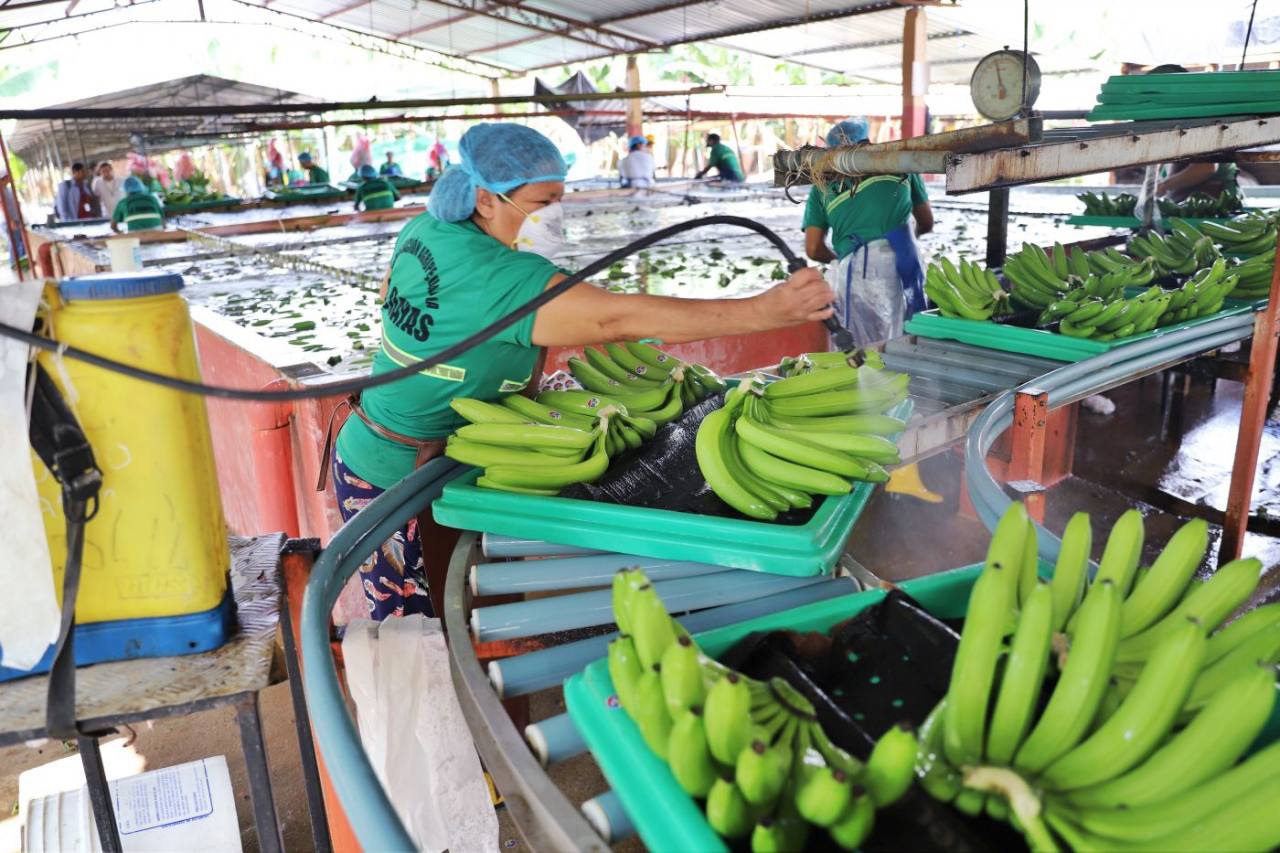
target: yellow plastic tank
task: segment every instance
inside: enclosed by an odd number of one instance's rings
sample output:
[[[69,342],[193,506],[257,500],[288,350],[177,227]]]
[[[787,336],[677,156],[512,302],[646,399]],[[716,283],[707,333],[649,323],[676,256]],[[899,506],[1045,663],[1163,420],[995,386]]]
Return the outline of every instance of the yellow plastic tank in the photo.
[[[217,607],[226,593],[229,553],[205,404],[202,396],[177,392],[68,358],[58,364],[51,353],[39,357],[70,404],[86,434],[103,475],[98,514],[87,525],[76,622],[84,623],[199,613]],[[200,379],[195,343],[180,275],[147,271],[70,278],[46,287],[53,338],[124,363],[191,380]],[[59,597],[67,546],[60,485],[32,454]]]

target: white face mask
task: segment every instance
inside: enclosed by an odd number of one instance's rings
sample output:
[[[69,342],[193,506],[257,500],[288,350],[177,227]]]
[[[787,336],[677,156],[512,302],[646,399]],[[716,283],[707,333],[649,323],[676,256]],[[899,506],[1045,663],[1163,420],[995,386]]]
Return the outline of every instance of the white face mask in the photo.
[[[554,202],[531,213],[526,212],[517,204],[504,196],[509,203],[527,214],[519,229],[513,247],[518,251],[529,252],[549,259],[563,252],[566,242],[564,234],[563,215],[563,208],[560,202]]]

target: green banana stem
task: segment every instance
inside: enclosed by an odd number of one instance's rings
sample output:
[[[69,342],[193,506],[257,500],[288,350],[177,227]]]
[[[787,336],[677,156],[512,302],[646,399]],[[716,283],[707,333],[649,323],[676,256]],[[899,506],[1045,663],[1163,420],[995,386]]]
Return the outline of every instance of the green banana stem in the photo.
[[[1029,784],[1015,771],[1003,767],[979,766],[965,769],[963,779],[965,787],[980,791],[999,794],[1007,800],[1033,851],[1058,851],[1057,846],[1041,819],[1042,803]]]
[[[769,683],[769,687],[778,700],[786,707],[797,715],[809,719],[815,718],[816,710],[810,701],[787,681],[779,677],[773,677]]]
[[[860,761],[830,741],[817,721],[810,721],[807,726],[813,744],[830,767],[841,770],[852,778],[857,776],[862,772],[863,766]]]

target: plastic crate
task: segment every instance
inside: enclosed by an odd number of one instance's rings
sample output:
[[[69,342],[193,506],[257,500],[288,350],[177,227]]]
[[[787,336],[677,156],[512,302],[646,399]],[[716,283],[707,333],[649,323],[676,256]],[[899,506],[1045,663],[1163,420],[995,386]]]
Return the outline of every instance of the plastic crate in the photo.
[[[1065,223],[1071,225],[1123,228],[1138,230],[1141,226],[1141,221],[1135,216],[1098,216],[1083,214],[1070,216]],[[1229,217],[1211,218],[1172,217],[1184,220],[1194,226],[1207,222],[1219,224],[1229,224],[1238,216],[1256,208],[1246,208],[1239,214],[1234,214]],[[1168,230],[1168,217],[1163,217],[1160,223],[1162,230]]]
[[[224,196],[219,198],[186,204],[171,204],[165,203],[163,207],[166,215],[170,215],[217,209],[238,206],[243,202],[239,197]]]
[[[812,576],[826,573],[834,566],[853,527],[876,488],[874,483],[857,482],[847,495],[821,497],[811,518],[803,524],[785,525],[742,518],[728,518],[559,497],[510,493],[474,486],[479,470],[452,481],[433,505],[434,520],[447,526],[650,557],[686,560],[790,576]],[[913,404],[906,400],[889,414],[908,420]]]

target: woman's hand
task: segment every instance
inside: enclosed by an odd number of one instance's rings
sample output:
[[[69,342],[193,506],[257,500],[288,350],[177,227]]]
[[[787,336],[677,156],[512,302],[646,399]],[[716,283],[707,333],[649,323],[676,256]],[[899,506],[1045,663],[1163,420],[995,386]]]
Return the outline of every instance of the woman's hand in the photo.
[[[808,321],[821,321],[832,315],[835,294],[815,267],[806,267],[793,273],[787,280],[754,298],[766,323],[765,328],[777,328],[799,324]]]

